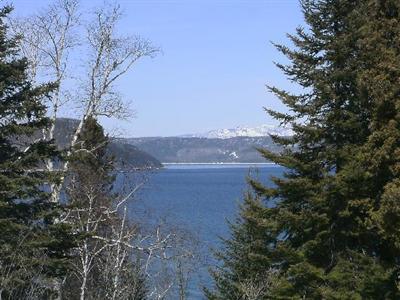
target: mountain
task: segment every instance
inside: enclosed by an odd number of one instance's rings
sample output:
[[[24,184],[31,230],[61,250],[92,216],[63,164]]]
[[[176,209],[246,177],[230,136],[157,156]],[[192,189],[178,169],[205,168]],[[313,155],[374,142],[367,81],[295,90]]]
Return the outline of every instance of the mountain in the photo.
[[[191,137],[206,138],[210,139],[212,138],[221,139],[225,139],[237,137],[266,137],[270,135],[286,136],[290,136],[293,134],[292,130],[288,127],[277,126],[265,124],[257,127],[251,127],[239,126],[235,128],[231,129],[223,129],[215,130],[200,134],[192,134],[181,136],[184,137]]]
[[[151,155],[133,145],[127,143],[122,139],[112,139],[108,146],[109,154],[115,156],[116,168],[125,170],[134,169],[138,169],[159,168],[163,166],[158,160]],[[65,148],[69,146],[74,131],[79,124],[78,120],[66,118],[59,118],[56,122],[55,140],[57,145],[61,148]]]
[[[124,169],[135,168],[158,168],[162,166],[160,162],[167,163],[262,163],[266,162],[257,150],[257,148],[266,148],[272,151],[278,151],[281,149],[274,144],[269,134],[274,134],[282,136],[288,136],[292,134],[291,130],[287,128],[277,127],[270,125],[264,125],[257,127],[237,127],[233,129],[224,129],[211,131],[203,134],[196,134],[177,137],[153,137],[131,138],[120,138],[112,140],[109,146],[110,153],[116,157],[117,166]],[[77,120],[65,118],[57,119],[55,138],[58,145],[63,148],[67,147],[72,136],[74,130],[78,124]]]
[[[274,144],[270,135],[287,136],[291,136],[293,133],[291,129],[287,127],[281,127],[270,125],[263,125],[256,127],[247,127],[241,126],[231,129],[223,129],[210,131],[202,134],[191,134],[175,137],[154,137],[132,138],[123,139],[124,141],[139,148],[155,157],[163,163],[262,163],[266,162],[265,160],[257,150],[257,148],[265,148],[275,152],[281,151],[281,148]]]
[[[156,137],[134,138],[124,139],[124,142],[131,144],[148,153],[164,163],[262,163],[266,162],[265,160],[255,148],[266,148],[276,152],[281,149],[275,145],[270,137],[260,136],[262,137],[244,137],[222,138],[179,137]]]

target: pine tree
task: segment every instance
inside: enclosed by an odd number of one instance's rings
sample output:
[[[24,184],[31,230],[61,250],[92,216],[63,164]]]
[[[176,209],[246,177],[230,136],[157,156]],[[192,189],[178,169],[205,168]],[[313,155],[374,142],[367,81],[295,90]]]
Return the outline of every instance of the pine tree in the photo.
[[[103,129],[94,118],[88,118],[85,122],[81,133],[79,134],[76,145],[74,147],[70,161],[71,170],[70,172],[71,180],[79,186],[69,191],[73,193],[84,192],[86,187],[91,187],[96,189],[96,193],[105,197],[109,197],[114,179],[113,173],[114,169],[114,159],[107,151],[107,147],[109,143],[109,139],[104,133]],[[85,199],[85,196],[73,194],[75,195],[70,195],[71,200]],[[80,203],[69,203],[73,205]],[[104,201],[111,201],[108,199]]]
[[[66,272],[65,263],[68,258],[68,249],[72,246],[68,231],[68,227],[62,224],[56,224],[55,219],[60,216],[60,206],[49,201],[49,195],[46,191],[46,186],[55,180],[55,176],[41,170],[47,158],[53,159],[57,153],[53,144],[40,139],[36,140],[38,133],[49,125],[49,121],[46,117],[46,108],[44,102],[45,97],[50,97],[54,86],[49,84],[34,87],[27,77],[28,63],[25,59],[20,57],[17,46],[18,38],[8,36],[7,27],[5,20],[12,9],[4,6],[0,11],[0,233],[0,299],[31,299],[39,297],[45,297],[50,298],[55,290],[55,280],[60,277]]]
[[[305,0],[301,2],[308,29],[298,28],[296,35],[289,35],[296,49],[280,45],[276,47],[290,59],[290,65],[277,65],[290,79],[303,87],[303,94],[297,95],[273,87],[269,87],[288,107],[291,113],[268,112],[281,122],[292,125],[295,134],[291,138],[273,137],[275,142],[283,146],[285,150],[278,154],[265,150],[260,150],[265,158],[285,167],[283,178],[273,178],[274,187],[270,188],[255,180],[250,180],[254,194],[246,199],[231,239],[227,242],[222,258],[222,270],[215,273],[216,291],[207,293],[209,299],[248,299],[240,287],[243,280],[255,278],[273,269],[273,282],[260,299],[395,299],[400,297],[398,281],[400,211],[399,206],[399,122],[400,113],[398,85],[399,72],[400,4],[396,1]]]
[[[71,272],[66,281],[64,288],[64,297],[70,299],[144,299],[147,291],[139,266],[134,263],[132,256],[127,254],[130,249],[125,249],[125,244],[132,242],[124,237],[119,245],[116,237],[126,235],[131,229],[127,223],[121,230],[122,219],[115,207],[118,195],[114,190],[115,177],[114,159],[107,150],[109,139],[96,119],[90,117],[86,120],[70,158],[70,165],[66,191],[69,210],[68,222],[73,224],[74,231],[79,233],[80,237],[77,249],[78,255],[72,262],[74,272]],[[127,219],[122,221],[128,223]]]
[[[258,221],[265,216],[263,203],[256,197],[252,193],[248,192],[240,209],[240,214],[234,223],[230,224],[232,238],[224,240],[225,245],[224,249],[216,253],[216,257],[223,263],[217,269],[212,271],[218,293],[208,290],[204,291],[209,299],[241,299],[252,300],[261,299],[266,296],[275,283],[276,271],[269,267],[271,264],[270,260],[264,253],[268,252],[268,242],[274,242],[267,236],[272,229],[266,221],[261,225]]]

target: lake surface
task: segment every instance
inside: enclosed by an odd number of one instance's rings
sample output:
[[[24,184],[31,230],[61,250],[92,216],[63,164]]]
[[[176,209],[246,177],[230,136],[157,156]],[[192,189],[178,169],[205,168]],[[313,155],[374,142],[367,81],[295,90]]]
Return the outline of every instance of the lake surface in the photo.
[[[165,219],[168,224],[174,224],[192,233],[200,243],[206,264],[210,266],[216,263],[212,255],[212,249],[220,247],[220,237],[229,237],[229,229],[226,220],[234,220],[238,210],[238,205],[242,201],[244,192],[248,189],[246,181],[247,176],[256,177],[266,184],[270,184],[269,176],[280,176],[284,170],[280,167],[275,165],[191,165],[167,165],[165,169],[154,172],[146,176],[146,183],[140,191],[130,210],[130,215],[137,217],[149,217],[153,220]],[[189,299],[202,299],[201,286],[208,286],[212,283],[206,267],[199,268],[195,277],[190,284]]]

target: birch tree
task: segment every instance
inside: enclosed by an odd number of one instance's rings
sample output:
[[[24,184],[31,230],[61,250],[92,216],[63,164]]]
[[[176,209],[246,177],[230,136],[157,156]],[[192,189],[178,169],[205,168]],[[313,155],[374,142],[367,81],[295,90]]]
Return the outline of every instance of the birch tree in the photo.
[[[69,204],[69,210],[63,221],[71,225],[76,233],[81,237],[73,253],[75,257],[72,263],[74,273],[67,280],[64,290],[67,298],[76,297],[76,294],[68,294],[73,286],[79,291],[79,299],[131,299],[130,295],[138,295],[142,293],[142,283],[137,273],[133,272],[135,267],[131,253],[133,248],[131,241],[137,233],[137,228],[128,221],[126,211],[126,203],[140,186],[131,189],[130,193],[123,195],[119,195],[113,192],[112,187],[114,181],[113,170],[114,172],[113,160],[108,156],[107,149],[108,139],[104,134],[103,130],[94,118],[88,118],[85,123],[79,136],[70,160],[70,173],[67,179],[67,193]]]
[[[30,62],[31,72],[31,77],[38,81],[44,78],[49,79],[58,85],[49,105],[52,122],[50,129],[44,133],[44,138],[50,140],[54,138],[56,120],[61,106],[71,98],[64,88],[67,80],[73,78],[68,84],[68,89],[76,91],[74,106],[78,107],[77,118],[81,120],[73,135],[70,143],[71,149],[67,152],[66,161],[61,167],[62,175],[59,184],[52,186],[52,201],[58,202],[69,165],[68,159],[71,155],[83,125],[87,118],[109,117],[126,118],[130,116],[129,104],[116,89],[116,83],[131,70],[137,61],[145,57],[154,57],[159,50],[147,40],[136,35],[132,36],[124,36],[117,34],[118,24],[122,17],[121,8],[117,5],[105,5],[92,11],[87,23],[81,22],[83,18],[79,10],[78,0],[59,0],[38,14],[22,19],[10,19],[10,28],[22,35],[21,49]],[[77,53],[78,45],[81,59],[77,62],[70,59],[72,53]],[[54,171],[53,161],[47,161],[48,170]],[[72,74],[67,71],[72,70],[82,70],[82,74]]]
[[[0,297],[11,299],[24,299],[33,293],[32,286],[39,286],[51,294],[54,290],[54,286],[45,283],[57,281],[65,272],[66,253],[70,250],[72,237],[64,226],[55,223],[55,218],[60,215],[61,208],[55,204],[49,205],[49,195],[42,187],[54,180],[54,176],[48,172],[41,170],[42,163],[48,159],[55,159],[58,153],[51,142],[35,139],[35,133],[45,130],[49,124],[44,103],[53,92],[54,85],[46,83],[38,85],[34,84],[29,80],[27,59],[21,57],[18,47],[19,38],[9,33],[9,27],[6,21],[13,8],[6,6],[0,9],[0,32],[1,38],[0,45],[1,51],[0,66],[2,70],[0,82],[1,89],[0,104],[0,258]]]
[[[56,127],[56,121],[61,106],[69,101],[69,95],[64,88],[65,80],[72,76],[68,72],[71,67],[70,55],[79,44],[80,42],[77,36],[76,31],[80,23],[79,21],[78,0],[57,0],[39,13],[29,17],[21,18],[9,18],[10,29],[21,37],[19,45],[23,56],[29,61],[29,71],[30,79],[34,82],[39,82],[45,79],[54,83],[55,85],[52,96],[47,103],[47,111],[51,120],[50,126],[43,131],[43,139],[47,141],[53,141]],[[54,161],[49,158],[46,162],[46,167],[48,171],[54,172]],[[53,191],[51,199],[52,202],[58,202],[58,194]],[[51,184],[51,190],[56,190],[57,184]]]
[[[116,82],[129,71],[138,60],[144,57],[153,57],[159,50],[152,46],[150,42],[138,36],[129,36],[125,37],[117,35],[117,25],[122,16],[120,6],[106,6],[98,9],[93,12],[93,20],[86,27],[86,39],[88,51],[88,58],[85,63],[87,72],[86,78],[82,83],[82,91],[83,97],[79,99],[79,105],[82,112],[82,116],[79,124],[73,136],[71,143],[71,150],[75,146],[79,135],[85,122],[89,118],[108,117],[125,118],[129,116],[129,107],[115,88]],[[53,193],[54,198],[58,198],[61,190],[64,177],[63,177],[60,184],[54,188]],[[67,162],[64,164],[63,171],[67,173],[69,166],[68,157],[72,156],[70,150],[67,154]]]
[[[21,36],[21,41],[20,46],[23,56],[27,58],[30,68],[30,76],[33,81],[41,81],[45,78],[55,83],[55,88],[52,96],[49,100],[48,111],[52,120],[52,125],[46,133],[46,138],[50,140],[54,138],[55,122],[60,108],[67,100],[66,93],[63,88],[64,82],[70,75],[67,70],[71,67],[70,54],[78,45],[80,41],[76,34],[79,23],[78,0],[56,0],[55,2],[37,14],[24,18],[10,18],[10,24],[13,31]],[[48,167],[52,170],[52,166]]]
[[[144,225],[145,227],[138,237],[135,244],[137,248],[143,249],[141,253],[143,274],[145,274],[149,291],[147,298],[157,300],[173,298],[184,300],[187,296],[189,282],[192,278],[193,272],[202,265],[200,245],[191,231],[185,230],[179,226],[172,226],[170,222],[161,221],[152,228],[148,225]]]

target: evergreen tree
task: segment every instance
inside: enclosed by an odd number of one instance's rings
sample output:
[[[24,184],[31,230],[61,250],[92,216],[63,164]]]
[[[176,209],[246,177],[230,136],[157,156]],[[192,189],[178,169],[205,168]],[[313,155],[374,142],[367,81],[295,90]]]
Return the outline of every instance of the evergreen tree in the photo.
[[[278,49],[290,59],[290,65],[277,65],[291,80],[303,87],[303,94],[295,95],[274,87],[269,88],[291,109],[287,114],[267,110],[273,117],[293,127],[294,134],[291,138],[273,137],[276,142],[285,148],[279,155],[266,150],[260,150],[265,158],[285,167],[283,178],[272,178],[275,187],[269,188],[255,180],[249,180],[254,192],[247,197],[231,239],[226,242],[222,257],[222,269],[215,273],[216,291],[207,293],[208,299],[237,299],[248,298],[241,287],[243,282],[272,271],[274,281],[259,299],[396,299],[400,297],[398,281],[400,211],[399,206],[399,176],[400,108],[399,103],[400,5],[399,1],[302,0],[301,5],[309,29],[298,28],[296,35],[289,35],[295,49],[277,44]]]
[[[67,278],[64,288],[64,297],[70,299],[144,299],[147,291],[139,266],[135,265],[132,255],[127,255],[131,250],[124,249],[125,245],[131,242],[129,239],[123,238],[118,245],[117,237],[125,235],[130,229],[128,224],[121,228],[122,219],[115,207],[115,201],[118,196],[113,187],[115,180],[114,158],[110,155],[108,150],[109,138],[105,135],[102,126],[93,118],[89,117],[85,122],[72,152],[66,190],[69,210],[68,222],[72,224],[74,231],[80,235],[76,251],[77,255],[72,262],[73,270]]]
[[[68,258],[68,250],[71,246],[67,226],[55,222],[56,218],[60,216],[60,209],[56,203],[50,203],[48,194],[45,187],[56,179],[54,175],[41,170],[47,158],[53,159],[57,153],[54,146],[49,142],[39,139],[35,141],[39,132],[49,126],[49,120],[45,117],[46,109],[43,103],[46,97],[50,97],[54,86],[50,84],[34,87],[28,79],[27,72],[28,67],[26,59],[20,57],[17,46],[18,38],[8,36],[5,20],[12,9],[4,6],[0,11],[0,233],[0,299],[32,299],[40,297],[50,298],[53,292],[57,292],[55,286],[58,278],[62,277],[66,271],[65,262]]]
[[[70,181],[75,184],[74,189],[69,189],[70,205],[85,205],[88,203],[77,203],[75,202],[86,198],[84,195],[80,195],[75,193],[84,193],[86,188],[90,187],[96,189],[96,194],[102,195],[108,199],[103,200],[107,202],[111,201],[112,187],[115,178],[113,174],[114,168],[114,159],[107,152],[107,147],[109,143],[108,137],[104,133],[103,129],[94,118],[89,117],[85,122],[82,131],[78,136],[76,145],[74,147],[70,160],[71,171],[70,172]]]

